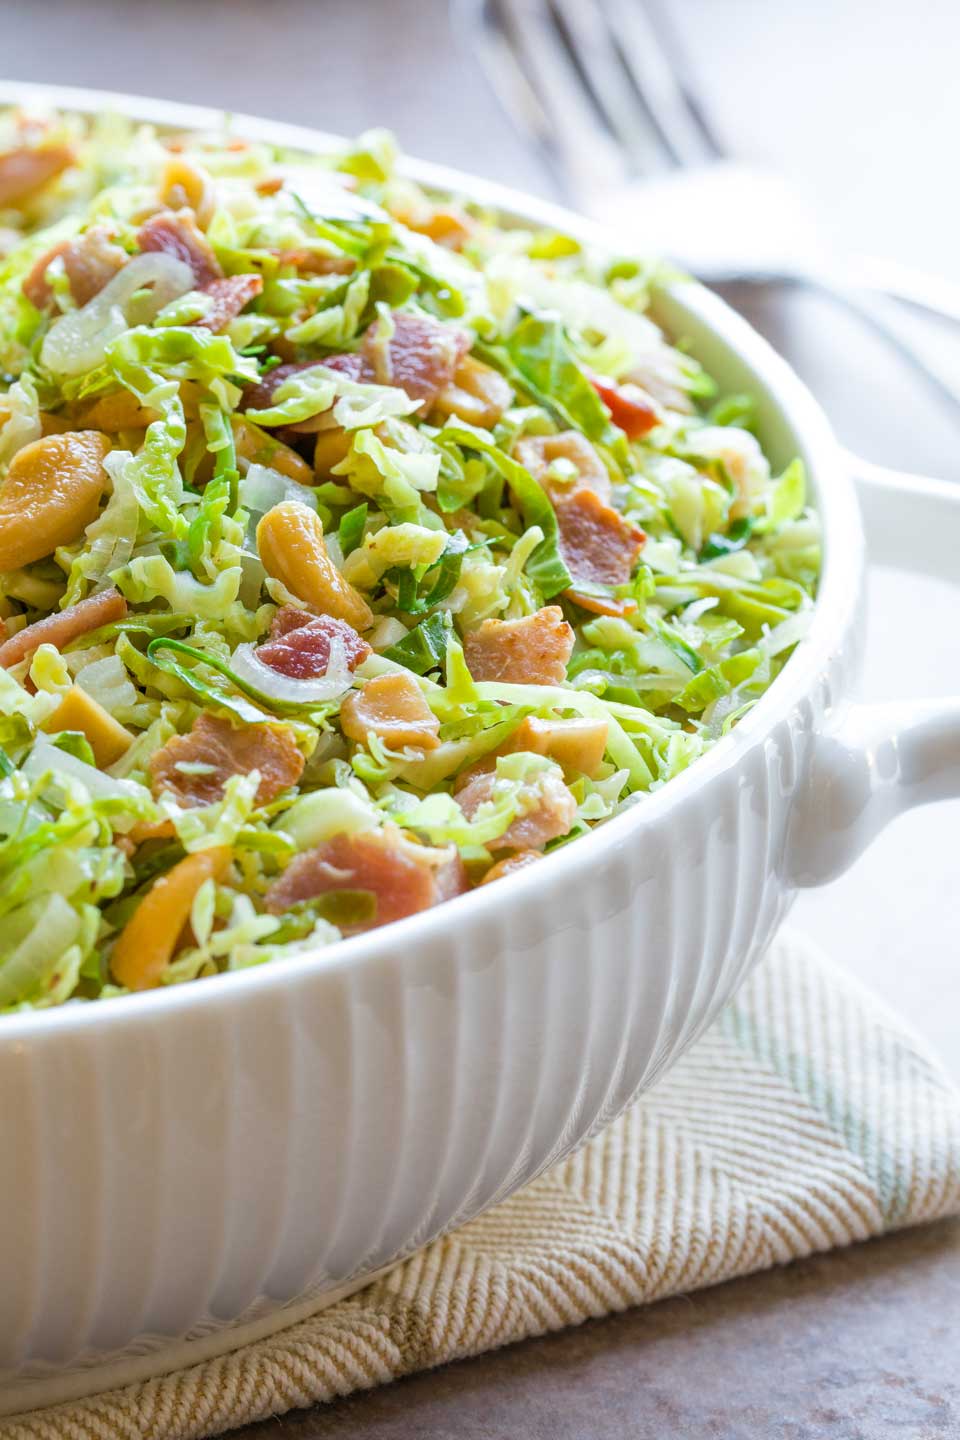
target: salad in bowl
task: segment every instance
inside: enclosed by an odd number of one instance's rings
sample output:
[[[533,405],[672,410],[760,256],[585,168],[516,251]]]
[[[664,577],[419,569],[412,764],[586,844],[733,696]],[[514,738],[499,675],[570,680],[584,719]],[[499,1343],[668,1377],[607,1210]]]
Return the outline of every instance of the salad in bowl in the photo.
[[[11,108],[0,125],[0,1010],[106,998],[261,964],[389,923],[525,868],[663,786],[730,730],[772,682],[809,624],[820,565],[819,529],[799,459],[774,474],[753,431],[750,395],[718,395],[709,375],[645,313],[663,273],[635,259],[602,257],[572,235],[507,222],[481,205],[430,192],[397,172],[391,137],[373,132],[336,156],[308,156],[272,143],[65,114],[37,118]]]

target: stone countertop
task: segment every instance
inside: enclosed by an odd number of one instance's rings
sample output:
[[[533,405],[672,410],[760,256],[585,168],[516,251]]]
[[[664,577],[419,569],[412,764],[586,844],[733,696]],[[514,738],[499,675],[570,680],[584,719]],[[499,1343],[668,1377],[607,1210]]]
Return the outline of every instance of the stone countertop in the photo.
[[[960,1222],[950,1222],[896,1235],[610,1318],[397,1382],[372,1392],[233,1432],[237,1440],[321,1440],[334,1436],[358,1440],[703,1440],[948,1440],[960,1434],[960,1370],[957,1365],[956,1322],[960,1312]]]
[[[504,1437],[767,1440],[923,1440],[960,1436],[960,1376],[956,1340],[960,1311],[959,1222],[919,1229],[598,1322],[236,1433],[246,1440],[407,1437],[434,1440]],[[0,0],[1,69],[7,78],[99,86],[245,110],[347,133],[378,123],[393,126],[408,150],[534,190],[550,191],[534,159],[519,147],[468,54],[454,45],[443,0],[169,0],[151,6],[119,0]],[[960,200],[953,182],[960,99],[953,72],[960,47],[960,7],[914,0],[906,43],[902,4],[831,0],[761,5],[760,0],[675,0],[673,13],[728,137],[740,152],[764,155],[806,184],[836,242],[960,276]],[[959,802],[903,818],[838,883],[800,898],[792,918],[930,1039],[960,1081],[957,963],[960,956],[960,907],[956,899]],[[956,425],[851,323],[811,298],[771,301],[752,316],[806,376],[847,443],[877,461],[960,479]],[[957,690],[956,593],[888,571],[871,581],[872,633],[865,689],[877,696]]]

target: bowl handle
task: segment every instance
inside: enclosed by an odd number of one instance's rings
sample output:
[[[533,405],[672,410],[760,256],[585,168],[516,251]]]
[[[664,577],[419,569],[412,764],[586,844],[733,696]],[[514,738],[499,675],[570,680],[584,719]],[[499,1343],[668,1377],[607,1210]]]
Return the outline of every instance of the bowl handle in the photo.
[[[794,815],[788,850],[788,868],[793,884],[808,886],[828,882],[848,867],[890,820],[907,809],[940,800],[960,797],[960,695],[944,699],[843,706],[816,739],[809,782]],[[867,538],[870,563],[895,565],[956,583],[960,578],[960,485],[900,474],[856,460],[852,462]],[[954,659],[960,661],[960,638]]]

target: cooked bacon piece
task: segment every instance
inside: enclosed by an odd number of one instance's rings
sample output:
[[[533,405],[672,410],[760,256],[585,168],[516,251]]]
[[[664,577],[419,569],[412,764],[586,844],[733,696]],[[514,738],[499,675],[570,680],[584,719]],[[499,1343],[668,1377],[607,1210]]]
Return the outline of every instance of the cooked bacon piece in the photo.
[[[150,217],[138,231],[137,240],[141,251],[168,254],[188,265],[193,273],[195,288],[206,289],[213,281],[222,277],[222,270],[210,245],[188,211],[164,211]]]
[[[423,910],[463,892],[467,882],[456,847],[433,848],[416,843],[391,825],[381,830],[337,835],[295,858],[267,893],[266,906],[271,913],[280,914],[298,902],[313,899],[335,890],[370,891],[376,899],[376,916],[369,922],[350,927],[354,932],[385,924]]]
[[[540,773],[523,787],[524,808],[503,835],[488,845],[489,850],[541,850],[548,841],[567,834],[575,821],[577,805],[574,796],[558,774],[551,769]],[[457,802],[468,819],[472,818],[481,805],[493,797],[497,780],[495,772],[489,771],[475,775],[456,795]]]
[[[47,643],[62,651],[68,644],[82,635],[105,625],[124,618],[127,612],[127,602],[116,590],[110,589],[81,601],[64,611],[50,615],[18,632],[0,645],[0,668],[9,669],[30,655],[42,644]]]
[[[310,612],[291,605],[283,605],[277,611],[273,619],[267,644],[271,644],[282,639],[296,629],[307,626],[315,617]]]
[[[18,204],[72,164],[75,158],[73,150],[65,146],[40,146],[15,149],[0,155],[0,208]]]
[[[347,352],[326,357],[320,362],[312,362],[288,365],[288,373],[305,368],[311,368],[318,363],[322,363],[327,368],[342,374],[350,381],[369,383],[374,379],[372,370],[360,353]],[[328,424],[328,410],[323,410],[308,418],[286,425],[285,430],[293,437],[320,432],[321,441],[329,434],[336,437],[344,437],[346,433],[336,426],[331,432],[325,428]],[[349,437],[346,437],[346,443],[339,458],[343,458],[349,445]],[[284,368],[280,366],[275,373]]]
[[[486,619],[477,629],[464,637],[464,655],[471,674],[476,680],[515,684],[557,685],[563,683],[574,642],[574,632],[564,619],[559,606],[546,606],[532,615],[509,621]]]
[[[470,347],[469,336],[462,330],[427,318],[402,312],[393,312],[394,331],[383,355],[377,343],[378,321],[365,334],[361,352],[372,371],[370,378],[379,383],[401,387],[412,399],[423,401],[424,413],[432,406],[440,393],[451,383],[461,359]]]
[[[602,401],[609,411],[613,422],[632,440],[640,438],[661,423],[658,408],[650,397],[637,385],[629,382],[619,385],[606,377],[592,376],[591,383]]]
[[[262,292],[263,282],[260,275],[245,274],[214,279],[205,286],[205,293],[211,297],[212,303],[206,314],[193,323],[216,333],[223,331],[248,303]]]
[[[321,363],[355,380],[360,379],[364,368],[364,362],[359,355],[346,354],[329,357],[323,361],[287,362],[279,365],[265,374],[255,383],[244,387],[243,410],[248,411],[257,411],[270,408],[274,403],[275,396],[280,387],[295,374],[315,368]],[[309,433],[315,426],[316,417],[311,417],[305,421],[286,426],[288,430],[297,433]]]
[[[351,671],[371,653],[371,648],[350,625],[331,616],[312,617],[292,606],[285,606],[277,613],[272,626],[270,639],[256,650],[256,656],[263,663],[285,676],[298,679],[316,678],[327,674],[332,644],[339,642]]]
[[[212,804],[223,797],[225,783],[232,776],[258,770],[261,778],[256,794],[256,805],[266,805],[283,790],[297,783],[304,768],[304,758],[287,726],[260,723],[234,728],[228,720],[203,712],[187,735],[172,737],[150,760],[153,795],[169,790],[181,805],[191,807]],[[211,767],[198,773],[179,768],[184,765]]]
[[[575,583],[568,593],[581,607],[603,614],[621,614],[635,606],[633,601],[594,596],[584,592],[578,582],[603,585],[619,585],[628,582],[646,537],[642,530],[630,522],[593,492],[582,489],[568,498],[555,502],[562,555]]]
[[[439,721],[430,709],[419,687],[411,676],[401,671],[375,676],[365,683],[362,691],[353,691],[342,702],[340,712],[341,728],[346,736],[359,744],[365,743],[368,732],[374,732],[389,748],[398,749],[408,746],[424,749],[435,749],[439,744]]]
[[[371,383],[374,379],[373,367],[360,352],[345,352],[326,357],[322,363],[328,368],[343,374],[347,378],[355,382]]]
[[[22,284],[23,293],[37,309],[42,310],[53,304],[53,289],[44,276],[48,267],[56,258],[61,258],[73,300],[81,307],[95,297],[123,266],[129,258],[125,251],[111,239],[109,231],[104,226],[94,226],[78,237],[59,242],[37,260]]]
[[[413,399],[424,401],[423,410],[428,410],[439,394],[449,386],[462,359],[469,347],[469,337],[462,330],[422,317],[398,312],[393,315],[394,331],[382,356],[376,342],[376,323],[367,331],[360,351],[335,354],[318,361],[290,362],[279,365],[245,390],[244,407],[247,411],[269,408],[277,390],[291,375],[321,364],[344,375],[354,382],[387,384],[401,387]],[[289,428],[302,433],[316,428],[316,416]]]
[[[532,863],[542,858],[542,852],[534,850],[521,850],[496,862],[485,874],[479,883],[482,885],[493,882],[510,874],[527,867]]]
[[[570,430],[547,436],[526,436],[517,441],[514,450],[515,457],[545,489],[552,502],[584,490],[592,491],[607,501],[611,493],[611,482],[605,465],[594,447],[579,431]],[[555,463],[557,472],[556,478],[547,472]],[[574,473],[568,477],[564,472],[572,466]]]
[[[245,411],[266,409],[273,405],[276,393],[285,382],[297,373],[316,368],[319,364],[344,375],[351,380],[369,382],[373,380],[373,372],[361,354],[348,352],[327,357],[322,361],[286,362],[269,371],[254,384],[245,387],[243,405]],[[320,418],[327,411],[318,411],[317,415],[284,427],[295,435],[315,432]]]

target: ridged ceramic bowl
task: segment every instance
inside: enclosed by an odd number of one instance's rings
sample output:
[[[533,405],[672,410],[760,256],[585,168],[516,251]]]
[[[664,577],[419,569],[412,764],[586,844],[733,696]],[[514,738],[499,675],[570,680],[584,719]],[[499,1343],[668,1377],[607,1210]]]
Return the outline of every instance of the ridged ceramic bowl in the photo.
[[[506,1196],[604,1125],[671,1065],[731,996],[771,939],[798,887],[832,877],[898,809],[960,791],[960,701],[864,710],[846,705],[860,652],[864,544],[851,468],[817,406],[787,366],[723,303],[690,282],[661,295],[655,313],[671,334],[684,336],[724,388],[758,396],[763,440],[775,464],[803,455],[825,526],[825,566],[812,630],[759,705],[710,754],[634,809],[531,868],[445,905],[302,959],[115,1002],[0,1018],[0,1413],[116,1383],[273,1330]],[[960,496],[944,485],[876,476],[862,485],[872,530],[900,558],[953,575],[960,546]],[[6,86],[0,96],[89,111],[110,108],[175,128],[209,128],[219,117],[183,107],[89,92]],[[605,237],[571,215],[455,173],[411,165],[415,177],[603,245]],[[237,132],[315,150],[329,149],[330,137],[241,117]],[[609,248],[622,252],[631,237],[614,235]]]

